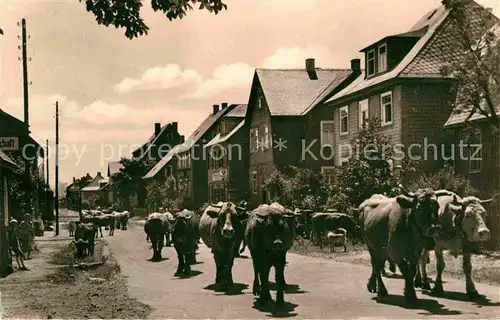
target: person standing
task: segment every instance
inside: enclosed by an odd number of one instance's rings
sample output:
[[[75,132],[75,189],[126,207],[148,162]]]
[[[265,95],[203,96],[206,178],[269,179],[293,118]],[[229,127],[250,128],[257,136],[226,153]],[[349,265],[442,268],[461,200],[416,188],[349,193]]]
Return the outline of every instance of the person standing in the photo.
[[[13,256],[15,256],[18,267],[21,270],[30,270],[25,266],[24,261],[24,254],[21,248],[18,235],[18,224],[17,220],[13,219],[11,219],[9,223],[9,243],[12,257]]]
[[[23,253],[27,254],[26,260],[30,260],[30,255],[33,250],[35,234],[34,229],[34,224],[31,218],[31,214],[25,214],[23,221],[19,225],[19,238],[21,246]]]

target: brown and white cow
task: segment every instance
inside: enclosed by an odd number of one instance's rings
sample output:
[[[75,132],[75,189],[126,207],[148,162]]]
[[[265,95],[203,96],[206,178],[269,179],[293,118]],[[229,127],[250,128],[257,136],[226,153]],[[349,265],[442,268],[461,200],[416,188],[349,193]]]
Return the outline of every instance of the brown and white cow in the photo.
[[[394,197],[372,197],[364,201],[358,208],[361,228],[371,257],[372,272],[367,285],[368,292],[377,292],[379,297],[387,296],[388,292],[382,280],[381,272],[387,258],[396,263],[401,271],[405,279],[404,293],[405,299],[408,304],[415,302],[417,298],[414,287],[413,282],[424,245],[424,237],[434,236],[440,233],[441,228],[438,224],[438,211],[439,207],[435,193],[430,189],[420,189],[413,193],[406,192],[401,186],[404,194]]]
[[[484,218],[486,215],[486,211],[483,205],[492,201],[494,199],[482,200],[473,196],[469,196],[462,198],[450,191],[446,190],[438,190],[436,193],[440,207],[439,212],[439,221],[444,233],[434,238],[435,242],[434,251],[435,251],[437,272],[435,283],[432,293],[437,296],[442,296],[444,292],[442,281],[442,276],[445,266],[443,251],[448,249],[456,259],[461,249],[463,252],[463,266],[466,282],[466,292],[470,299],[476,299],[479,295],[472,279],[472,269],[471,256],[474,250],[473,247],[479,243],[490,239],[490,232],[485,223]],[[427,278],[426,265],[429,261],[429,250],[424,250],[420,262],[420,267],[415,278],[415,286],[430,290],[430,285]]]

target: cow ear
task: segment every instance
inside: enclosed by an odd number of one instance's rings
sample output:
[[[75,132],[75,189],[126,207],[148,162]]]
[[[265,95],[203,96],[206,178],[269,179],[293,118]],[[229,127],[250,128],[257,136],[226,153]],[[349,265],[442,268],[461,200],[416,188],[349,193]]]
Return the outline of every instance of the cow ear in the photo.
[[[404,195],[400,195],[396,197],[396,200],[398,204],[399,204],[401,208],[407,209],[414,208],[416,205],[416,201],[414,198]]]
[[[217,218],[219,214],[220,210],[221,209],[215,208],[208,208],[206,212],[208,216],[210,216],[212,218]]]

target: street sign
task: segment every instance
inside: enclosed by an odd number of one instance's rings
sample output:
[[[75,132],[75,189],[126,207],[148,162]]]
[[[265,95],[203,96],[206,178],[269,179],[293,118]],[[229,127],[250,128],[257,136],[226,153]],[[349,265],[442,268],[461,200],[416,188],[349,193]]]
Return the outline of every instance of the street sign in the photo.
[[[0,150],[7,151],[18,151],[19,149],[19,138],[17,137],[0,137]]]

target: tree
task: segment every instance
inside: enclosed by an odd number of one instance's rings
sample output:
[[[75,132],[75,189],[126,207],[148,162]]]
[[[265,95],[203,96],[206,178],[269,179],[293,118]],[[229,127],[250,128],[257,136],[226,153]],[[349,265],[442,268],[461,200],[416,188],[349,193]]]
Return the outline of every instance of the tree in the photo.
[[[389,138],[381,133],[382,129],[379,118],[369,118],[365,125],[352,140],[350,144],[354,149],[347,162],[335,169],[335,180],[331,188],[331,196],[328,202],[328,206],[343,212],[349,212],[352,207],[357,207],[360,203],[374,194],[384,194],[391,197],[397,193],[401,176],[413,169],[405,156],[401,161],[400,168],[396,174],[391,164],[400,153],[396,154],[396,150],[394,145]]]
[[[445,189],[454,192],[460,196],[463,197],[471,195],[477,196],[478,190],[472,186],[471,181],[464,177],[455,173],[452,167],[446,167],[435,173],[429,173],[412,182],[409,187],[409,190],[414,191],[420,188],[429,188],[436,190]]]
[[[157,210],[158,208],[162,207],[168,210],[174,210],[176,206],[177,194],[176,181],[173,176],[169,176],[165,181],[161,182],[154,181],[150,183],[146,186],[146,202],[149,208],[153,210]]]
[[[468,0],[442,0],[444,6],[450,10],[449,16],[451,25],[449,27],[455,32],[451,32],[452,36],[454,54],[449,63],[445,64],[441,71],[444,76],[454,79],[453,91],[457,93],[457,98],[454,107],[454,112],[458,113],[469,112],[466,122],[476,113],[484,115],[495,128],[499,128],[500,124],[497,112],[497,106],[500,101],[500,40],[500,29],[497,24],[499,20],[489,11]],[[496,28],[492,28],[496,24]]]
[[[106,26],[113,25],[117,28],[126,28],[125,36],[130,39],[141,36],[148,33],[149,28],[145,23],[140,14],[141,7],[143,6],[142,0],[80,0],[86,4],[87,11],[93,13],[98,23]],[[152,9],[156,12],[163,12],[170,21],[177,19],[181,19],[186,16],[188,11],[192,10],[199,5],[198,10],[206,10],[212,13],[217,14],[223,10],[227,10],[227,5],[220,0],[152,0],[151,5]]]
[[[118,196],[122,202],[128,204],[129,198],[133,195],[137,194],[138,195],[143,187],[143,182],[142,177],[150,170],[154,163],[146,157],[143,159],[131,158],[133,159],[122,158],[120,161],[122,167],[119,172],[113,174],[112,179],[117,189]]]

